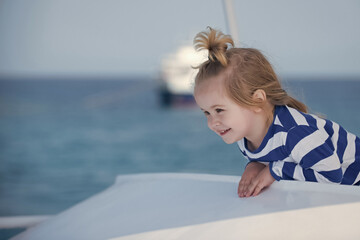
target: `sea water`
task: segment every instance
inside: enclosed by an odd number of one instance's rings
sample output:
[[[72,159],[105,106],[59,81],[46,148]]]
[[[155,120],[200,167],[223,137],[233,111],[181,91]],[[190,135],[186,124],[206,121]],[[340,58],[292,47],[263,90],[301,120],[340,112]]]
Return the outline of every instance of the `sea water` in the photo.
[[[242,175],[246,162],[235,144],[227,145],[214,133],[208,130],[205,115],[194,105],[164,107],[160,104],[155,83],[147,78],[125,78],[123,79],[50,79],[0,80],[0,216],[52,214],[56,214],[101,191],[113,184],[117,175],[124,174],[159,172],[180,172]],[[348,130],[360,136],[360,81],[348,80],[328,81],[324,80],[308,81],[290,79],[285,82],[286,89],[309,106],[312,112],[319,113],[339,123]]]

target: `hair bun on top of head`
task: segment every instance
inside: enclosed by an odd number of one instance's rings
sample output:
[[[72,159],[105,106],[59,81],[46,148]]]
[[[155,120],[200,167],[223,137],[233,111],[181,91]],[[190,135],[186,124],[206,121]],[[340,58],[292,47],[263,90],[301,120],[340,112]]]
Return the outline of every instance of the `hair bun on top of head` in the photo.
[[[197,51],[204,50],[202,49],[206,49],[208,50],[209,60],[213,62],[219,61],[224,67],[226,67],[228,63],[228,61],[225,53],[229,46],[234,47],[234,43],[231,37],[231,36],[223,34],[221,31],[216,30],[212,29],[214,28],[208,27],[208,30],[206,31],[201,32],[196,35],[194,39],[194,46]]]

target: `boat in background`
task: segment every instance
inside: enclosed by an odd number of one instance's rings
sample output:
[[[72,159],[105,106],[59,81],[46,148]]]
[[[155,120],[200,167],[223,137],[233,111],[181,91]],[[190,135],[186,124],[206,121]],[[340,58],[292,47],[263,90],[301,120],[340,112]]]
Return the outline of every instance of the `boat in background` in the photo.
[[[195,102],[193,96],[193,87],[194,79],[198,71],[195,67],[199,66],[202,63],[208,58],[208,54],[207,50],[196,52],[192,45],[186,45],[181,47],[174,53],[170,54],[166,57],[162,61],[158,87],[160,101],[163,106],[168,106],[192,104]],[[227,27],[236,45],[239,43],[233,0],[222,0],[226,19]]]
[[[206,51],[196,52],[192,45],[184,45],[178,49],[175,53],[170,54],[163,59],[161,65],[160,75],[158,79],[158,89],[159,93],[160,101],[163,106],[168,106],[192,104],[194,103],[193,92],[193,86],[195,77],[198,71],[196,67],[206,60],[207,55]]]

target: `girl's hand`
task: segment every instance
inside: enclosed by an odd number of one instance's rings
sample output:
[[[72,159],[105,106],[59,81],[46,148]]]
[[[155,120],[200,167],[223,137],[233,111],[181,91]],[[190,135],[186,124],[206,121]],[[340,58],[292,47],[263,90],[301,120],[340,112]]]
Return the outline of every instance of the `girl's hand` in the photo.
[[[269,166],[266,166],[252,181],[250,185],[248,187],[246,192],[245,197],[256,196],[265,188],[271,185],[275,180],[272,176],[269,169]]]
[[[253,181],[265,167],[265,165],[261,163],[257,162],[250,162],[246,167],[244,172],[239,183],[238,189],[238,193],[239,197],[246,197],[248,190],[248,189],[250,185]]]

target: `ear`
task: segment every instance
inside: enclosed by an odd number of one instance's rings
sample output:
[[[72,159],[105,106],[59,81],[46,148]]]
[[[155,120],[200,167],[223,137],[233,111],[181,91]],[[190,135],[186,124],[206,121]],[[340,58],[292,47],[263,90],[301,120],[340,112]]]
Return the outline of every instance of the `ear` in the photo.
[[[258,89],[253,93],[252,97],[254,101],[259,102],[265,102],[266,100],[266,94],[264,90],[262,89]]]
[[[263,104],[265,104],[266,100],[267,100],[265,91],[262,89],[258,89],[253,93],[252,97],[255,103],[256,102],[260,103],[260,106]],[[258,112],[262,111],[262,107],[256,107],[255,110],[257,112]]]

